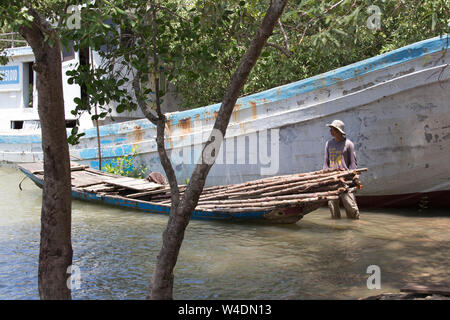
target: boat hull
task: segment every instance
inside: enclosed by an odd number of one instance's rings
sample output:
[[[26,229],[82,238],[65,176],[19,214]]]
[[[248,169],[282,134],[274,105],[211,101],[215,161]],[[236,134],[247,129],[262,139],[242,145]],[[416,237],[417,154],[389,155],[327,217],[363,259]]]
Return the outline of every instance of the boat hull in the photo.
[[[417,206],[424,197],[429,197],[429,206],[450,207],[449,197],[445,197],[450,190],[450,117],[450,57],[448,53],[448,38],[431,39],[318,76],[242,98],[238,100],[217,158],[206,180],[206,185],[232,184],[277,175],[316,171],[322,168],[325,142],[331,138],[326,124],[337,118],[344,121],[347,137],[355,143],[358,166],[369,168],[369,172],[361,178],[364,188],[358,192],[358,201],[362,204]],[[174,165],[178,183],[184,183],[189,177],[200,158],[202,147],[209,138],[220,104],[168,115],[166,147]],[[110,162],[114,157],[130,154],[133,149],[137,149],[136,165],[142,164],[153,171],[163,172],[156,147],[156,131],[154,125],[145,119],[100,127],[102,164]],[[80,144],[71,148],[72,159],[96,168],[99,164],[95,129],[88,129]],[[29,136],[31,143],[26,151],[16,152],[17,160],[38,161],[41,153],[32,151],[38,144]],[[0,137],[0,150],[5,147],[4,138]]]
[[[273,224],[290,224],[298,222],[305,215],[313,211],[322,205],[324,202],[317,202],[317,203],[277,209],[273,210],[263,210],[257,211],[232,213],[216,210],[212,211],[200,210],[194,210],[190,218],[200,220],[215,220],[239,222],[253,222]],[[107,205],[142,211],[149,213],[170,215],[170,205],[164,205],[153,202],[145,201],[134,199],[127,199],[123,197],[104,194],[102,195],[75,188],[72,188],[72,198],[78,200]],[[28,170],[19,166],[19,169],[41,189],[44,183],[43,179],[38,177]]]

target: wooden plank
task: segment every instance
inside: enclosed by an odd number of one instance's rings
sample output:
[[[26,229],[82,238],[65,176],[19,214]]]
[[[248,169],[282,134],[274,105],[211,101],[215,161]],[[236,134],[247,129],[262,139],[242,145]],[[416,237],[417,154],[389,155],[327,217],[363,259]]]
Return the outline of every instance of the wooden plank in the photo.
[[[19,166],[26,170],[30,171],[32,173],[43,171],[43,163],[39,163],[35,162],[37,163],[28,163],[20,164]]]
[[[103,179],[103,182],[106,183],[119,186],[130,189],[139,191],[143,191],[153,189],[162,188],[165,186],[149,182],[145,180],[136,179],[132,178],[127,178],[129,179]]]
[[[130,185],[132,186],[124,185],[119,185],[121,186],[130,189],[138,191],[154,190],[155,189],[161,188],[160,186],[156,186],[142,185]]]
[[[82,177],[95,178],[100,181],[101,179],[102,181],[101,177],[96,177],[92,175],[91,175],[83,170],[84,171],[76,171],[71,173],[71,176],[74,177]]]
[[[84,187],[82,189],[89,192],[99,192],[112,191],[116,189],[116,187],[105,184],[99,184],[95,185]]]
[[[112,178],[121,178],[123,177],[114,174],[102,171],[97,170],[89,167],[84,170],[86,171],[93,174],[100,176]]]
[[[101,177],[95,177],[87,174],[86,172],[82,171],[78,171],[76,172],[72,172],[71,174],[72,180],[71,182],[72,186],[79,188],[102,183],[102,181]]]
[[[84,170],[84,169],[88,167],[89,166],[77,166],[75,167],[71,167],[71,172]],[[41,169],[39,170],[32,171],[33,174],[43,174],[45,170]]]
[[[105,182],[105,183],[118,184],[123,184],[129,186],[136,185],[147,185],[162,186],[164,185],[154,183],[149,181],[145,179],[140,179],[129,177],[120,177],[118,178],[112,178],[114,179],[108,178],[101,180]]]
[[[146,180],[134,180],[132,181],[126,181],[124,184],[131,186],[134,185],[138,186],[136,185],[151,184],[156,184],[151,182],[150,182]]]
[[[434,285],[430,286],[424,285],[409,284],[399,290],[402,292],[406,292],[422,294],[437,294],[441,295],[450,296],[450,286],[438,285]]]
[[[126,195],[127,198],[138,198],[144,196],[151,195],[155,194],[164,193],[171,190],[169,189],[171,188],[162,188],[160,189],[159,189],[147,191]]]
[[[108,183],[121,183],[125,182],[134,181],[135,179],[136,178],[124,177],[120,177],[118,178],[105,178],[104,177],[103,182]]]

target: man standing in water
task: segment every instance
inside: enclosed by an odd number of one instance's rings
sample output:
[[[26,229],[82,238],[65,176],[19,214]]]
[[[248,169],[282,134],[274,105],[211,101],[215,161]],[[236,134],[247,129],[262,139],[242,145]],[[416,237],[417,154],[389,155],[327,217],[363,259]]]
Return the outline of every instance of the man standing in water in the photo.
[[[334,138],[327,141],[325,147],[325,153],[323,170],[331,170],[335,169],[348,170],[356,169],[357,165],[355,151],[353,142],[346,138],[346,134],[344,130],[344,123],[339,120],[334,120],[331,124],[327,124],[330,129],[330,133]],[[343,204],[346,211],[347,218],[359,219],[359,210],[356,202],[356,198],[354,194],[349,192],[344,192],[339,196]],[[330,200],[328,203],[331,213],[331,217],[335,219],[341,218],[339,203],[339,199],[337,200]]]

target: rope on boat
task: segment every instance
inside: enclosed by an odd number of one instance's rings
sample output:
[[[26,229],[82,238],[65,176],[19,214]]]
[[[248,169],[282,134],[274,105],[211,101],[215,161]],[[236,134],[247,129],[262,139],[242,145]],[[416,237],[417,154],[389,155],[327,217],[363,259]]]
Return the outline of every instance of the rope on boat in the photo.
[[[23,190],[21,186],[22,182],[27,178],[29,177],[27,176],[26,176],[20,181],[19,186],[19,188],[22,192]]]

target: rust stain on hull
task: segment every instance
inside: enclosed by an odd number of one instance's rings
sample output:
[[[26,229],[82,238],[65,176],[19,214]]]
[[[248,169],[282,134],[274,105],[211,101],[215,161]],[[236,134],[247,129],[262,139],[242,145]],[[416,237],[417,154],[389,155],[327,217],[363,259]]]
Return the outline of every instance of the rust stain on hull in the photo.
[[[166,143],[167,144],[169,148],[171,148],[173,147],[172,134],[172,121],[169,121],[165,123],[165,132],[164,136]]]
[[[251,101],[250,103],[252,114],[252,118],[253,120],[257,118],[257,106],[256,102]]]
[[[179,126],[183,133],[187,134],[191,132],[191,118],[184,118],[186,119],[181,119],[179,122]]]
[[[143,139],[144,131],[141,126],[134,126],[133,131],[131,133],[132,137],[135,142],[141,142]]]
[[[279,98],[281,95],[281,88],[279,88],[276,93],[277,97]]]
[[[238,123],[240,118],[240,110],[241,104],[236,104],[233,110],[232,117],[233,117],[233,121],[234,123]]]

